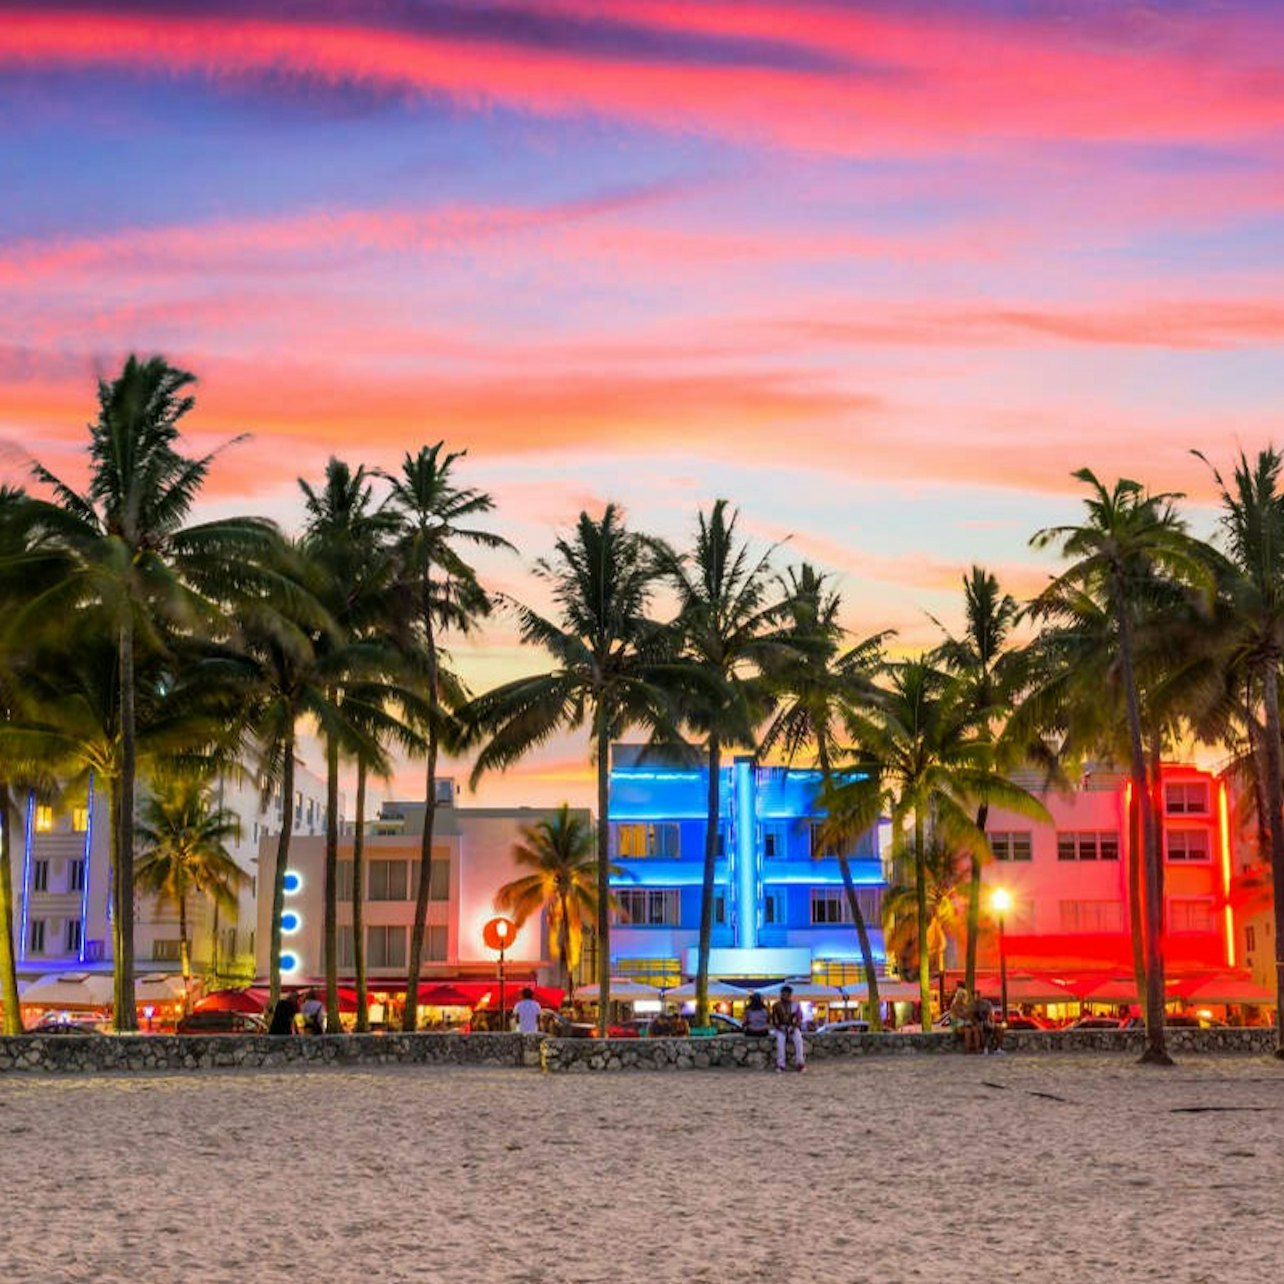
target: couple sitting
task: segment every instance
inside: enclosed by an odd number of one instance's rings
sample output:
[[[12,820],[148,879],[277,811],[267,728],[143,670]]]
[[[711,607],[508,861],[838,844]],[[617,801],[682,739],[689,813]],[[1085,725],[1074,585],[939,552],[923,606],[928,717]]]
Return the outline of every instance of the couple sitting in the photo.
[[[800,1072],[805,1071],[805,1057],[802,1033],[803,1015],[801,1005],[794,1001],[792,987],[786,985],[781,988],[779,1000],[768,1010],[762,996],[756,992],[751,995],[745,1011],[743,1029],[747,1037],[764,1037],[769,1033],[774,1035],[776,1042],[776,1069],[779,1074],[786,1069],[787,1044],[792,1043],[794,1051],[795,1069]]]

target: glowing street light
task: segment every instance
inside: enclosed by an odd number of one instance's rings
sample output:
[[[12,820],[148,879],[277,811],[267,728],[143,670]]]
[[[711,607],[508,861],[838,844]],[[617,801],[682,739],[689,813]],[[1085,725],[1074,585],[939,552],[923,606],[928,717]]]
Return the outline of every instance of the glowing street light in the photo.
[[[498,951],[499,1008],[501,1032],[506,1027],[505,1012],[505,982],[504,963],[505,951],[512,943],[517,932],[516,923],[501,916],[497,916],[487,921],[483,926],[483,938],[487,946]]]
[[[1013,902],[1012,896],[1006,889],[998,888],[991,893],[991,907],[998,918],[998,929],[1001,995],[1001,1021],[1006,1024],[1008,1012],[1007,967],[1005,940],[1005,914],[1011,909]]]

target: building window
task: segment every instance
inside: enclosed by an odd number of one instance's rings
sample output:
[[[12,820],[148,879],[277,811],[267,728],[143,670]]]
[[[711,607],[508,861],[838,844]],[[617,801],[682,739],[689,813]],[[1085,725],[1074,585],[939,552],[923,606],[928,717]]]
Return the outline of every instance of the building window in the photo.
[[[721,893],[714,896],[713,913],[713,921],[715,925],[725,925],[727,920],[726,915],[726,895]]]
[[[811,924],[816,925],[836,923],[852,923],[853,919],[845,888],[814,888],[811,892]],[[857,902],[864,922],[878,924],[881,920],[881,888],[857,887],[856,892]]]
[[[34,825],[36,832],[43,833],[51,832],[54,827],[54,812],[52,806],[41,804],[36,807],[35,812]]]
[[[765,892],[763,903],[763,920],[765,925],[779,925],[784,923],[786,917],[785,908],[786,904],[784,891],[779,890]]]
[[[355,967],[354,948],[354,934],[352,925],[348,924],[338,925],[337,940],[338,966],[343,969]]]
[[[89,810],[87,806],[79,806],[74,808],[72,813],[73,823],[73,830],[79,833],[83,833],[87,831],[89,822]]]
[[[350,860],[338,860],[336,868],[336,895],[339,902],[348,904],[352,903],[354,888],[354,863]]]
[[[653,857],[675,859],[680,858],[680,828],[675,822],[655,823],[622,823],[615,825],[617,857],[633,859]]]
[[[46,921],[42,919],[33,919],[28,922],[27,945],[28,953],[43,953],[45,949],[46,933]]]
[[[1178,830],[1170,830],[1166,835],[1167,853],[1170,862],[1195,862],[1208,861],[1210,857],[1209,835],[1206,830]]]
[[[1168,904],[1168,921],[1169,931],[1175,933],[1210,933],[1216,930],[1215,926],[1213,905],[1210,900],[1196,899],[1171,899]]]
[[[678,889],[630,889],[617,890],[620,920],[635,926],[677,926],[681,920],[681,897]]]
[[[1122,905],[1117,901],[1060,901],[1060,927],[1063,932],[1121,932],[1123,928]]]
[[[1165,784],[1165,803],[1167,813],[1171,815],[1207,815],[1209,811],[1209,788],[1207,782],[1184,782]]]
[[[619,976],[626,976],[644,983],[667,988],[679,985],[682,981],[681,961],[676,958],[632,958],[616,960],[612,968]]]
[[[79,892],[84,890],[85,866],[84,858],[68,860],[67,865],[67,891],[72,892]]]
[[[406,930],[404,926],[372,926],[367,928],[367,966],[371,968],[387,968],[404,967],[406,963]]]
[[[787,855],[787,833],[784,825],[764,825],[762,831],[762,848],[764,859],[784,859]]]
[[[1246,952],[1252,954],[1256,949],[1256,933],[1255,926],[1250,925],[1245,927],[1244,931]]]
[[[1057,835],[1057,847],[1058,859],[1062,861],[1117,861],[1119,857],[1119,831],[1059,831]]]
[[[83,927],[82,920],[78,918],[66,920],[64,926],[64,952],[68,954],[79,954],[81,948],[83,935]]]
[[[431,867],[430,876],[429,897],[430,901],[448,901],[450,897],[450,866],[447,860],[434,860]],[[415,890],[417,894],[418,881],[416,869]]]
[[[836,858],[842,845],[832,840],[826,840],[824,822],[812,821],[809,826],[810,836],[810,856],[814,859],[831,859]]]
[[[152,951],[152,958],[156,961],[181,961],[181,940],[177,938],[160,938],[154,941]]]
[[[424,945],[425,956],[428,961],[443,962],[447,960],[448,930],[445,925],[429,925],[426,929]]]
[[[368,899],[372,901],[406,901],[407,897],[407,861],[397,861],[379,860],[370,862],[368,884]]]
[[[35,892],[46,892],[48,888],[49,864],[48,859],[37,859],[32,862],[31,869],[31,890]]]
[[[1028,862],[1032,860],[1032,831],[995,831],[987,835],[991,850],[996,860],[1014,862]]]

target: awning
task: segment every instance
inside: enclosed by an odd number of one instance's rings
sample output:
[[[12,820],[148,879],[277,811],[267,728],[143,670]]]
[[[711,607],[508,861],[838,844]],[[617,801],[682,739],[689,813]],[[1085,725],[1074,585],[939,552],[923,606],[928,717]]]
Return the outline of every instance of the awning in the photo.
[[[41,976],[31,983],[21,995],[21,1006],[63,1009],[103,1009],[112,1007],[114,981],[110,974],[75,972]]]
[[[658,1001],[661,997],[661,992],[658,988],[625,978],[612,978],[610,982],[610,997],[612,1001],[631,1002],[650,999]],[[593,1003],[599,999],[599,987],[596,983],[579,987],[574,992],[574,998]]]
[[[255,1014],[260,1014],[264,1012],[269,995],[269,990],[250,987],[217,991],[206,996],[193,1005],[193,1012],[237,1012]]]
[[[1180,997],[1193,1006],[1201,1004],[1248,1004],[1275,1007],[1277,999],[1276,994],[1256,983],[1248,973],[1228,972],[1219,975],[1191,978],[1176,984],[1175,989]]]

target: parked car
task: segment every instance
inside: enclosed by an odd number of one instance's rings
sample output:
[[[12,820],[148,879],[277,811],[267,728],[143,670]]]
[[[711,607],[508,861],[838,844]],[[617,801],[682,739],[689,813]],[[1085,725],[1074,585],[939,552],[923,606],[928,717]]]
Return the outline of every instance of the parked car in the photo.
[[[179,1020],[176,1026],[176,1033],[182,1035],[211,1035],[215,1034],[240,1035],[261,1034],[266,1033],[266,1024],[262,1018],[254,1014],[234,1011],[206,1011],[191,1013]]]
[[[1007,1029],[1013,1031],[1031,1031],[1046,1030],[1050,1028],[1049,1024],[1036,1016],[1015,1012],[1010,1012],[1005,1024]]]
[[[103,1033],[105,1019],[99,1014],[63,1012],[46,1012],[28,1032],[33,1034],[65,1036],[91,1036]]]
[[[815,1033],[818,1038],[829,1035],[848,1033],[864,1033],[869,1031],[869,1022],[859,1019],[844,1019],[823,1024],[816,1029]]]
[[[1081,1017],[1065,1028],[1071,1030],[1104,1030],[1129,1028],[1130,1018],[1126,1018],[1093,1015]]]
[[[718,1034],[737,1034],[743,1032],[743,1022],[734,1017],[717,1011],[710,1013],[709,1019],[712,1026],[716,1028]]]
[[[542,1008],[539,1017],[540,1032],[557,1037],[586,1038],[596,1037],[596,1027],[591,1023],[575,1021],[560,1012],[550,1008]]]

